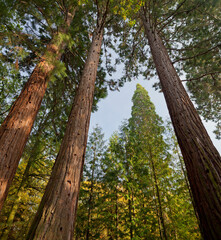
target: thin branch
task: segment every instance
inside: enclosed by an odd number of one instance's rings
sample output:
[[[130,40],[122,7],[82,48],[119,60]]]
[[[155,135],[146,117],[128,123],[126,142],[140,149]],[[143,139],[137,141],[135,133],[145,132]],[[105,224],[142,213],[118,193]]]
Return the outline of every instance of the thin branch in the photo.
[[[134,37],[133,38],[132,48],[132,52],[130,58],[132,59],[133,58],[136,47],[139,43],[143,41],[143,39],[142,39],[136,43],[135,44],[135,40],[136,40],[139,33],[143,26],[143,23],[142,23],[136,33]]]
[[[58,6],[63,14],[65,14],[65,10],[61,4],[60,5],[59,1],[55,1],[55,4],[56,2]]]
[[[204,52],[202,52],[193,56],[186,58],[181,58],[172,62],[173,64],[180,61],[184,61],[192,59],[197,57],[200,56],[204,55],[216,48],[220,46],[221,45],[217,45],[215,46],[212,48],[211,48]]]
[[[45,12],[41,9],[43,8],[41,8],[37,5],[34,3],[33,2],[34,5],[37,9],[42,15],[47,23],[48,27],[50,28],[52,33],[54,32],[50,25],[48,20],[44,13]]]
[[[176,10],[171,13],[168,17],[157,24],[158,25],[160,25],[165,22],[170,18],[175,16],[176,14],[177,16],[178,11],[186,1],[187,0],[183,0],[178,6]],[[165,25],[169,24],[167,22],[166,24],[165,23],[161,29],[164,28]]]
[[[219,74],[221,72],[208,72],[210,73],[206,73],[196,78],[187,79],[185,80],[180,80],[183,82],[188,82],[198,80],[206,76],[211,75],[214,79],[213,75],[215,74]],[[216,80],[215,78],[214,80]]]
[[[156,29],[158,24],[157,23],[158,20],[157,15],[155,9],[157,9],[158,5],[156,4],[159,2],[154,0],[153,5],[153,23],[154,29]]]
[[[11,106],[5,111],[0,113],[0,116],[2,116],[10,110]]]
[[[190,50],[190,51],[194,49],[195,48],[201,49],[205,49],[205,47],[201,45],[204,45],[202,44],[209,41],[213,39],[213,37],[203,40],[200,42],[196,44],[191,47],[179,48],[181,49],[175,48],[166,48],[169,50],[181,52],[182,51],[186,51]],[[217,46],[219,46],[218,44]]]
[[[152,0],[148,0],[148,7],[146,4],[146,9],[148,9],[148,15],[150,26],[151,24],[151,16],[150,5],[150,1]]]
[[[107,0],[104,14],[103,14],[100,28],[101,30],[103,28],[105,23],[109,8],[109,4],[110,0]]]
[[[68,10],[66,4],[65,5],[65,0],[62,0],[62,4],[64,8],[65,13],[67,14]]]
[[[202,14],[210,16],[213,20],[218,21],[219,21],[221,20],[216,18],[208,12],[206,11],[203,12],[199,9],[196,10],[198,11]]]
[[[100,17],[100,11],[99,7],[98,0],[95,0],[95,2],[97,9],[97,23],[98,25],[98,20]]]
[[[174,1],[173,0],[170,0],[168,1],[161,5],[163,6],[162,7],[164,6],[168,6],[166,5],[170,3]]]

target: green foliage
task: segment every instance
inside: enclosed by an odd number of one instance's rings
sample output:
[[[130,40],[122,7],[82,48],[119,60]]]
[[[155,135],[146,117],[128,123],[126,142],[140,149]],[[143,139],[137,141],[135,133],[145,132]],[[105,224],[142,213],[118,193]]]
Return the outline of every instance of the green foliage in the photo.
[[[63,137],[66,124],[75,88],[74,87],[71,93],[67,84],[67,79],[63,79],[63,81],[53,83],[49,86],[33,128],[32,133],[21,160],[8,196],[1,214],[2,224],[0,235],[4,237],[6,228],[10,239],[24,239],[27,233],[29,225],[36,212],[51,172],[51,169],[60,146],[61,141]],[[9,220],[9,215],[11,218],[11,223]]]
[[[182,159],[180,155],[176,140],[170,126],[166,128],[163,125],[162,119],[156,114],[154,106],[150,99],[146,90],[142,86],[138,85],[133,97],[132,117],[129,120],[124,122],[120,128],[119,133],[114,133],[110,139],[109,144],[107,149],[104,148],[103,136],[98,128],[92,133],[89,139],[86,157],[86,166],[84,170],[84,177],[81,188],[75,237],[79,239],[87,239],[87,233],[89,230],[89,238],[98,239],[162,239],[163,229],[160,214],[162,215],[168,239],[200,239],[200,234],[189,194],[188,187],[183,170]],[[98,144],[101,151],[96,151]]]
[[[96,214],[98,210],[97,208],[100,207],[103,190],[101,184],[102,173],[101,168],[101,163],[104,156],[105,147],[104,136],[100,127],[96,126],[92,131],[90,135],[87,147],[85,163],[83,177],[79,199],[79,204],[77,217],[77,221],[75,235],[80,239],[99,239],[101,235],[103,228],[102,222],[100,218]]]
[[[107,3],[109,3],[107,21],[102,54],[105,58],[106,65],[100,61],[96,83],[93,110],[97,110],[97,102],[106,96],[108,85],[113,89],[141,75],[150,80],[155,74],[153,63],[140,19],[140,14],[143,13],[150,18],[153,29],[159,32],[180,75],[184,73],[189,80],[187,85],[192,97],[198,105],[198,109],[205,119],[215,121],[217,125],[216,134],[220,137],[220,73],[219,42],[220,36],[219,1],[179,1],[124,1],[88,1],[67,0],[63,1],[36,0],[26,1],[1,1],[0,38],[0,123],[4,120],[12,104],[17,97],[39,59],[45,54],[48,60],[55,68],[50,77],[50,82],[30,138],[4,208],[1,215],[2,219],[0,236],[4,235],[7,226],[9,230],[9,239],[24,239],[29,226],[39,203],[62,139],[75,92],[79,82],[91,40],[91,35],[97,25],[97,21],[105,12]],[[86,163],[79,201],[78,215],[75,236],[79,239],[117,239],[162,239],[163,226],[160,217],[160,211],[165,224],[164,228],[169,239],[200,239],[200,236],[190,197],[181,156],[174,136],[165,129],[162,119],[156,114],[154,106],[144,88],[138,85],[133,97],[132,117],[121,126],[119,133],[113,134],[106,149],[100,127],[96,127],[89,138],[86,156]],[[116,60],[116,64],[125,63],[125,70],[122,79],[105,80],[116,70],[112,60],[114,50],[120,56]],[[60,61],[52,54],[47,54],[47,47],[53,38],[53,44],[66,43],[66,47],[61,50],[62,54]],[[76,8],[75,17],[67,33],[57,31],[64,28],[65,14]]]
[[[125,72],[122,81],[137,78],[141,74],[147,79],[152,79],[156,74],[148,43],[144,36],[144,32],[140,15],[143,15],[150,20],[152,31],[156,30],[161,37],[169,53],[171,59],[176,69],[180,76],[184,76],[188,79],[187,85],[193,100],[197,103],[199,113],[207,120],[213,120],[217,125],[216,133],[218,138],[220,137],[220,56],[220,6],[220,1],[207,0],[199,1],[194,1],[190,0],[180,1],[175,0],[169,1],[144,1],[130,1],[123,5],[125,9],[122,12],[125,21],[120,23],[123,25],[120,30],[121,34],[117,35],[119,44],[118,53],[120,57],[117,61],[125,63]],[[160,88],[160,83],[154,83],[154,87]],[[122,0],[122,5],[126,2]]]
[[[63,81],[64,77],[68,82],[70,95],[78,84],[83,67],[87,54],[87,50],[90,44],[90,40],[88,32],[88,22],[81,15],[86,15],[88,10],[76,1],[65,1],[65,6],[64,3],[45,1],[34,1],[24,1],[21,6],[19,1],[14,6],[10,1],[6,4],[9,10],[3,16],[1,20],[3,24],[1,25],[2,29],[0,55],[2,61],[0,64],[0,104],[1,108],[0,119],[1,123],[6,116],[12,104],[18,96],[18,94],[21,90],[39,59],[45,53],[44,57],[46,57],[48,62],[55,66],[54,70],[51,74],[50,79],[53,83],[49,85],[55,86],[57,81]],[[107,87],[108,83],[104,80],[106,75],[103,68],[99,67],[97,77],[93,109],[96,110],[96,106],[99,99],[107,96]],[[53,38],[52,44],[60,44],[63,42],[67,43],[67,47],[62,50],[62,54],[61,61],[57,59],[56,55],[47,53],[47,46],[50,42]],[[66,17],[65,13],[72,10],[79,5],[75,15],[75,20],[73,21],[68,33],[63,33],[64,23]],[[57,35],[56,33],[60,26],[61,30]]]

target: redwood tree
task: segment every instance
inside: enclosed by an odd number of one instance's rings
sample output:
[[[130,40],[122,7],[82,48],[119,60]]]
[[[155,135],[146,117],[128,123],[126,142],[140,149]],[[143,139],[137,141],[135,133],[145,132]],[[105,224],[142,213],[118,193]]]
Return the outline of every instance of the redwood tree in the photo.
[[[167,51],[160,36],[159,31],[155,26],[148,12],[146,7],[143,7],[141,13],[142,22],[145,30],[145,34],[148,40],[153,58],[160,81],[172,121],[178,141],[179,145],[181,149],[187,170],[187,173],[192,191],[196,209],[200,220],[200,226],[204,239],[219,239],[221,235],[221,197],[221,159],[219,154],[209,137],[205,128],[202,123],[200,118],[191,101],[174,67]]]
[[[84,67],[80,83],[75,96],[72,109],[69,118],[64,138],[61,145],[60,150],[56,159],[49,182],[30,230],[27,239],[72,239],[74,230],[74,226],[76,215],[80,183],[83,167],[90,117],[92,106],[94,93],[96,76],[103,36],[104,27],[108,9],[109,0],[106,1],[103,8],[99,8],[97,26],[93,33],[92,41]]]
[[[9,187],[15,174],[17,167],[33,125],[47,87],[48,80],[52,71],[56,65],[56,61],[60,59],[62,52],[66,45],[65,36],[67,33],[74,16],[75,10],[74,3],[62,14],[63,21],[56,33],[53,33],[51,42],[47,46],[45,52],[36,66],[16,101],[14,103],[8,115],[2,124],[0,130],[0,177],[1,175],[0,183],[0,211],[2,207],[7,195]],[[44,11],[41,5],[37,6],[35,2],[36,9],[44,15]]]

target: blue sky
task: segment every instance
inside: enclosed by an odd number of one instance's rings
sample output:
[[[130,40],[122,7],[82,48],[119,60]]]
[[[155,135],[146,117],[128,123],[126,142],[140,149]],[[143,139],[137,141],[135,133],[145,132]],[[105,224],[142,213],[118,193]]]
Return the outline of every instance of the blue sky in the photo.
[[[131,111],[132,103],[131,99],[136,88],[137,83],[141,84],[148,92],[150,96],[151,100],[155,105],[156,111],[164,120],[169,119],[169,115],[163,94],[156,91],[152,88],[153,82],[146,80],[138,80],[134,81],[125,83],[124,87],[119,90],[121,91],[110,91],[107,97],[99,102],[98,107],[99,107],[98,111],[92,114],[91,118],[90,127],[90,131],[97,123],[102,129],[105,134],[105,138],[108,139],[112,135],[114,131],[118,130],[119,127],[124,119],[128,119],[131,115]],[[211,122],[207,122],[203,121],[204,125],[206,128],[214,144],[219,152],[221,153],[221,141],[218,141],[213,133],[214,128],[214,124]]]

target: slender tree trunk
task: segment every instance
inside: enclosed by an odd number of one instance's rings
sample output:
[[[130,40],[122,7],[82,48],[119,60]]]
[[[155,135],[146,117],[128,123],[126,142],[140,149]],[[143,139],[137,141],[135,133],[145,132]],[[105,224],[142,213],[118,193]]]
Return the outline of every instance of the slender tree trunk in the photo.
[[[21,191],[17,192],[16,197],[15,195],[16,198],[14,202],[9,215],[7,220],[6,227],[2,235],[1,236],[1,240],[7,240],[9,236],[13,222],[14,222],[14,219],[18,209],[21,199],[21,192],[19,192]]]
[[[115,216],[116,231],[116,240],[118,240],[118,229],[119,221],[118,216],[119,218],[118,213],[118,191],[116,186],[116,201],[115,214],[116,218]]]
[[[160,239],[163,240],[164,236],[163,238],[162,222],[161,224],[160,212],[158,207],[157,198],[157,193],[155,191],[155,187],[156,187],[154,183],[153,185],[153,194],[154,200],[156,211],[157,218],[158,222],[159,233],[160,235]],[[151,169],[152,167],[152,163],[150,167]],[[152,173],[153,175],[153,171],[152,169]],[[153,209],[154,211],[154,208]]]
[[[29,136],[35,119],[39,109],[46,90],[50,74],[54,68],[54,59],[59,60],[62,54],[62,50],[65,46],[64,42],[58,43],[59,34],[65,34],[69,27],[74,16],[74,14],[68,14],[65,27],[58,33],[47,47],[46,53],[43,56],[33,71],[28,81],[24,87],[20,95],[13,105],[8,115],[2,124],[0,130],[0,201],[0,210],[1,210],[7,195],[9,187],[15,174],[20,159]]]
[[[27,176],[25,174],[22,179],[22,181],[14,197],[15,197],[15,200],[11,208],[11,210],[8,217],[6,224],[6,229],[2,235],[1,238],[1,240],[7,240],[10,232],[11,230],[12,225],[14,221],[15,215],[17,212],[21,199],[21,192],[23,191],[23,187],[25,180]],[[29,166],[31,165],[27,164],[27,166],[25,170],[25,173],[27,168],[31,168]]]
[[[159,231],[160,237],[160,239],[163,240],[163,234],[162,231],[163,233],[162,229],[160,216],[158,207],[157,204],[158,206],[157,202],[155,190],[155,186],[153,185],[154,200],[156,209],[158,224]]]
[[[92,203],[93,195],[92,197],[93,193],[93,183],[91,183],[91,189],[89,199],[88,206],[89,204],[88,209],[88,221],[86,235],[86,240],[89,240],[90,236],[90,227],[91,217]]]
[[[180,155],[179,150],[177,145],[175,146],[176,148],[177,154],[181,165],[181,169],[183,174],[186,185],[189,193],[190,199],[194,208],[194,210],[196,217],[198,225],[200,226],[200,223],[198,213],[196,210],[196,208],[193,196],[190,185],[188,179],[188,178],[184,165],[182,157]]]
[[[130,224],[129,229],[130,227],[129,231],[130,229],[130,239],[132,240],[133,238],[133,225],[132,220],[133,222],[132,209],[133,203],[132,199],[131,195],[132,197],[132,192],[129,186],[129,184],[127,185],[128,197],[129,195],[128,204],[128,208],[129,220]],[[127,163],[126,166],[126,170],[128,178],[129,178],[130,174],[129,164],[127,160],[127,149],[125,145],[125,159]],[[130,178],[131,180],[131,177]]]
[[[130,239],[132,240],[133,238],[133,231],[132,216],[132,208],[131,197],[129,197],[128,206],[129,204],[129,214],[130,228]]]
[[[154,180],[154,184],[156,189],[156,196],[158,201],[159,211],[160,222],[162,226],[163,230],[163,235],[165,240],[169,239],[167,237],[165,224],[163,216],[162,203],[161,205],[160,191],[158,185],[156,173],[154,162],[151,155],[150,159],[153,173]]]
[[[89,240],[90,236],[90,227],[91,217],[91,213],[93,205],[93,196],[94,180],[94,173],[95,169],[96,153],[96,148],[95,146],[93,160],[92,164],[92,168],[91,183],[90,192],[88,206],[88,221],[86,235],[86,240]]]
[[[183,174],[186,185],[190,195],[190,197],[193,203],[193,201],[192,194],[190,186],[188,179],[188,178],[183,162],[183,160],[179,152],[178,146],[176,144],[175,148],[176,146],[176,149],[179,161],[181,166],[181,170]]]
[[[71,240],[73,236],[77,207],[78,198],[80,186],[80,181],[82,173],[89,125],[90,117],[92,106],[98,64],[103,35],[103,24],[102,27],[98,27],[94,33],[92,42],[84,68],[79,86],[76,92],[72,109],[69,118],[64,138],[62,142],[61,147],[55,162],[50,179],[29,233],[27,239],[36,239]]]
[[[167,199],[167,208],[169,209],[170,217],[171,222],[172,220],[171,226],[172,224],[172,228],[173,230],[169,232],[169,238],[174,237],[174,240],[178,239],[177,238],[177,229],[175,225],[174,226],[174,221],[173,217],[174,219],[173,215],[174,215],[171,209],[171,206],[170,202],[171,200],[166,197]]]
[[[145,34],[148,39],[151,50],[166,101],[178,141],[180,148],[182,152],[195,204],[196,209],[200,220],[200,227],[204,239],[220,239],[221,233],[221,159],[219,154],[209,137],[204,127],[198,114],[189,98],[175,69],[172,63],[160,37],[155,30],[153,30],[148,19],[143,14],[142,18],[145,30]]]

